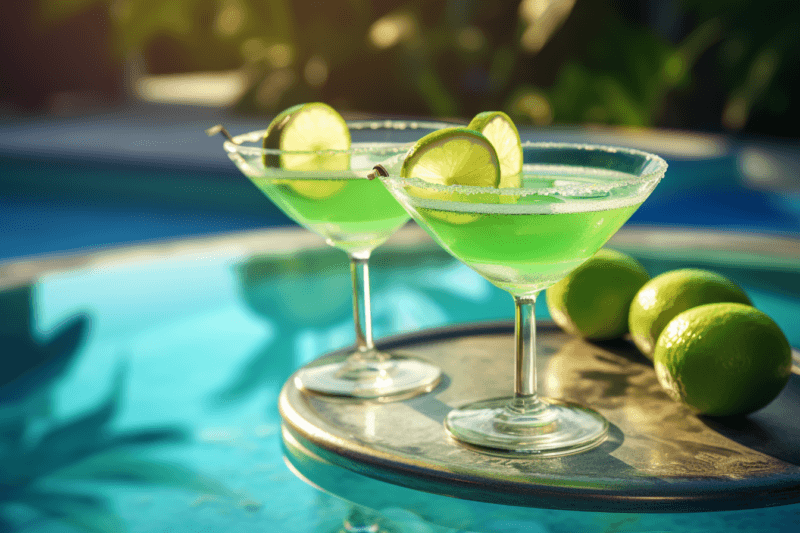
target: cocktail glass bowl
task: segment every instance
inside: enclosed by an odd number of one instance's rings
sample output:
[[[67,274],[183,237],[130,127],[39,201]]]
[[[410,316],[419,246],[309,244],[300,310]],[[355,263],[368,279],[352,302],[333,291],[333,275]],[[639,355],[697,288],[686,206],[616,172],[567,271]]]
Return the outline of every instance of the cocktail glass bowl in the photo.
[[[632,149],[560,143],[523,143],[524,164],[520,188],[498,188],[436,185],[416,178],[406,179],[390,172],[380,177],[389,190],[415,219],[444,249],[495,285],[512,294],[515,304],[515,386],[513,395],[480,401],[453,409],[446,418],[445,428],[457,440],[495,453],[533,455],[562,455],[587,450],[601,444],[608,433],[608,421],[596,411],[573,403],[541,397],[537,395],[535,301],[540,291],[557,282],[590,257],[621,227],[648,196],[664,175],[667,165],[660,157]]]

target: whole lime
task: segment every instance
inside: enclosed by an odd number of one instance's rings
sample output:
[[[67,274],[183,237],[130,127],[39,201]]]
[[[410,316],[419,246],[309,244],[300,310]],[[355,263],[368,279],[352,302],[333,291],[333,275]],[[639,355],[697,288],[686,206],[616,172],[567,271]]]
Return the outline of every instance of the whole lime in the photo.
[[[671,397],[688,405],[699,413],[717,416],[740,415],[750,413],[767,405],[779,394],[788,381],[791,371],[791,348],[779,326],[766,314],[748,305],[733,303],[715,303],[695,307],[676,316],[666,326],[657,341],[654,352],[655,370],[660,383]]]
[[[639,288],[649,280],[650,276],[642,265],[632,257],[617,251],[604,248],[546,291],[546,302],[552,318],[563,330],[587,339],[602,340],[616,338],[625,334],[628,329],[628,315],[631,303]]]
[[[636,294],[631,304],[629,315],[629,329],[633,342],[644,355],[651,359],[655,343],[664,327],[678,314],[697,306],[710,303],[731,302],[751,305],[751,301],[745,292],[737,285],[725,277],[717,273],[699,269],[681,269],[667,272],[657,276],[645,283]]]
[[[412,185],[406,186],[406,191],[412,196],[433,201],[440,207],[426,210],[427,216],[446,221],[453,224],[466,224],[482,218],[481,214],[456,211],[446,208],[458,202],[491,202],[496,198],[496,194],[467,194],[458,190],[458,186],[497,188],[501,182],[500,164],[496,150],[490,141],[481,133],[464,127],[448,127],[430,133],[419,140],[406,155],[399,174],[404,178],[415,179],[443,187],[440,191]]]

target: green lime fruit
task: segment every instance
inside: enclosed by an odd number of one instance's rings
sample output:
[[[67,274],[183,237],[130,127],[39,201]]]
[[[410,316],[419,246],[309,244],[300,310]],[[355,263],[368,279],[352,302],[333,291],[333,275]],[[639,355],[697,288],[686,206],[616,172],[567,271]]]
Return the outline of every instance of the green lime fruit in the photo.
[[[324,103],[316,102],[296,105],[285,110],[276,116],[270,124],[263,139],[263,148],[273,150],[281,150],[281,154],[265,154],[263,160],[265,167],[275,167],[291,171],[311,172],[316,171],[323,173],[348,170],[350,165],[350,154],[341,153],[350,149],[351,139],[349,129],[345,121],[336,110]],[[299,195],[314,199],[329,197],[344,188],[347,183],[343,180],[317,179],[312,180],[293,179],[280,181]]]
[[[401,178],[416,178],[439,186],[464,186],[497,188],[500,182],[500,168],[497,153],[490,141],[480,133],[464,127],[455,127],[442,129],[429,134],[419,140],[406,156],[400,171]],[[437,191],[408,185],[408,193],[414,196],[431,200],[469,202],[488,202],[497,201],[496,195],[443,190]],[[480,218],[479,214],[461,212],[430,210],[431,215],[455,224],[464,224]]]
[[[592,340],[606,340],[620,337],[628,332],[628,315],[631,303],[638,290],[650,279],[648,272],[637,260],[623,253],[610,249],[603,248],[564,278],[546,290],[546,303],[551,316],[555,323],[567,332]]]
[[[659,335],[669,321],[682,312],[703,304],[729,302],[751,305],[750,299],[740,287],[725,277],[717,273],[699,269],[681,269],[664,273],[651,279],[640,288],[632,301],[629,314],[629,330],[634,343],[645,356],[652,359],[654,346]]]
[[[401,176],[405,178],[418,178],[430,183],[445,186],[457,185],[487,187],[498,187],[500,180],[499,160],[496,150],[487,138],[474,130],[462,127],[454,127],[440,129],[421,138],[408,153],[401,168]]]
[[[510,117],[501,111],[488,111],[480,113],[473,118],[467,127],[484,135],[494,147],[497,153],[500,166],[501,178],[499,187],[509,187],[516,188],[521,187],[521,179],[523,164],[523,152],[520,137],[517,129]]]
[[[738,303],[714,303],[698,306],[677,315],[667,324],[657,341],[654,351],[654,364],[658,380],[670,397],[689,406],[698,413],[715,416],[744,415],[765,407],[778,395],[788,382],[792,367],[791,349],[787,339],[777,324],[767,315],[751,306]]]

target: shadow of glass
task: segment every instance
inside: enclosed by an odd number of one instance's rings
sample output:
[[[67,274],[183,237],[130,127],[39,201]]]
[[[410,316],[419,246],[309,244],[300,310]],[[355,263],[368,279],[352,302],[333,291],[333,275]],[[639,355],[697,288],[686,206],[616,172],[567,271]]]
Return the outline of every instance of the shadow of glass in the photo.
[[[652,372],[652,363],[639,353],[631,343],[624,340],[605,341],[592,343],[578,338],[571,338],[562,344],[559,349],[543,358],[544,376],[544,395],[557,398],[582,399],[592,407],[603,409],[618,408],[628,403],[631,397],[647,395],[657,392],[659,387]]]
[[[561,350],[549,359],[547,374],[559,374],[565,378],[551,382],[548,392],[572,398],[584,398],[588,405],[611,413],[625,424],[634,437],[632,447],[616,455],[627,461],[633,461],[641,470],[651,472],[656,476],[695,476],[700,470],[716,476],[739,473],[743,476],[753,476],[755,472],[780,472],[792,465],[800,466],[800,449],[796,446],[800,438],[800,419],[795,415],[800,401],[800,376],[793,374],[781,394],[765,408],[747,416],[729,417],[696,416],[685,406],[668,398],[653,372],[652,365],[627,341],[594,343],[573,339],[562,346]],[[769,460],[759,453],[789,464],[785,465]],[[641,461],[647,455],[651,456],[647,461]]]
[[[797,407],[800,403],[800,376],[793,374],[785,388],[774,401],[764,408],[748,416],[728,417],[713,417],[703,416],[699,417],[707,426],[730,439],[757,451],[796,466],[800,466],[800,448],[797,443],[800,442],[800,420],[797,416]]]

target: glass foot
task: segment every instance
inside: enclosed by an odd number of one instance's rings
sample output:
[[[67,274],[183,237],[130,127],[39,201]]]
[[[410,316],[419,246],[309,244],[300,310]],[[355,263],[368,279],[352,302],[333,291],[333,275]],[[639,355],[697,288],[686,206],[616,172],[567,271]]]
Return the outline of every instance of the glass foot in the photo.
[[[454,438],[462,442],[482,448],[493,453],[533,456],[552,456],[572,454],[585,451],[600,445],[606,438],[608,431],[608,421],[596,411],[578,405],[550,399],[542,399],[536,402],[536,408],[519,409],[515,404],[517,400],[511,396],[476,402],[451,411],[445,421],[445,427]]]
[[[370,514],[361,510],[357,507],[353,507],[347,517],[343,520],[342,527],[338,529],[336,533],[379,533],[381,529],[378,517]]]
[[[420,359],[395,354],[375,353],[366,358],[361,354],[356,354],[338,363],[331,363],[303,368],[295,374],[295,384],[299,389],[319,393],[346,397],[365,398],[377,398],[401,395],[409,397],[428,392],[435,388],[441,378],[441,372],[439,368]]]

